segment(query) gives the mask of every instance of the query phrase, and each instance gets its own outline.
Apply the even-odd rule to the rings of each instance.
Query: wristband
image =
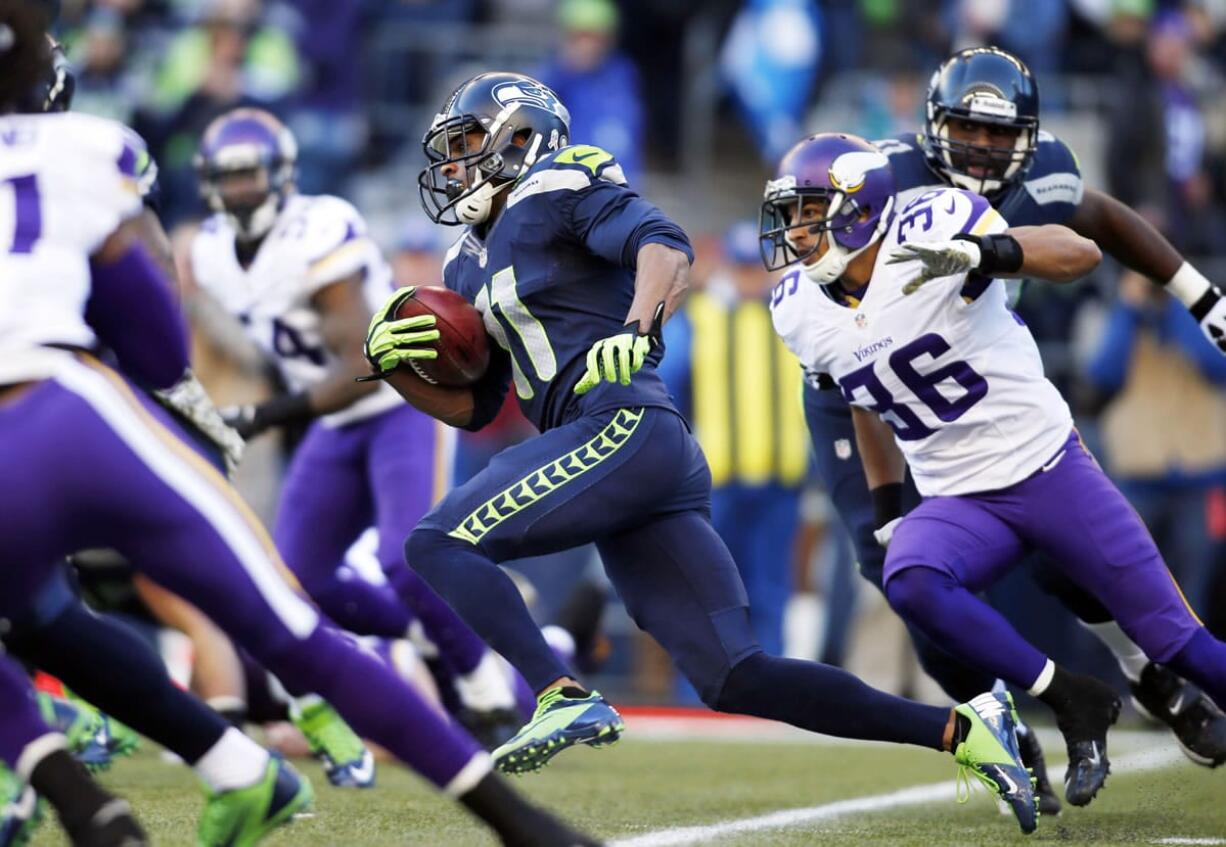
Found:
[[[872,489],[870,493],[873,501],[874,513],[874,524],[876,528],[881,528],[891,521],[902,516],[902,483],[888,483]]]
[[[1185,260],[1171,278],[1164,284],[1167,290],[1187,307],[1195,319],[1200,322],[1220,299],[1223,294],[1205,277]]]
[[[304,391],[299,393],[277,395],[258,405],[255,410],[254,421],[257,428],[261,430],[304,419],[315,417],[308,393]]]
[[[953,240],[963,240],[976,244],[980,251],[980,262],[975,270],[988,277],[996,273],[1016,273],[1021,269],[1024,259],[1022,248],[1018,241],[1012,236],[1006,233],[1000,233],[978,236],[962,233],[953,236]]]

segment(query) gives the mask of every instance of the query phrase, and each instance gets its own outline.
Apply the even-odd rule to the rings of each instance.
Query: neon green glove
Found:
[[[364,352],[375,373],[374,378],[386,376],[404,362],[415,359],[437,359],[438,351],[429,343],[440,339],[440,333],[436,326],[436,318],[432,313],[398,320],[395,316],[400,306],[416,292],[416,286],[408,286],[397,290],[375,313],[370,322],[364,348]]]
[[[584,395],[603,381],[629,385],[633,374],[640,369],[653,348],[660,345],[664,306],[662,301],[657,307],[650,327],[646,333],[641,332],[641,324],[627,324],[620,333],[594,342],[587,355],[585,373],[574,388],[575,395]]]

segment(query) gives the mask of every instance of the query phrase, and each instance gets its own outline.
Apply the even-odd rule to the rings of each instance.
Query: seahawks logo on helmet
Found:
[[[492,89],[491,95],[496,102],[505,107],[513,103],[521,103],[541,108],[555,113],[559,112],[561,106],[560,102],[551,90],[527,79],[499,83]]]

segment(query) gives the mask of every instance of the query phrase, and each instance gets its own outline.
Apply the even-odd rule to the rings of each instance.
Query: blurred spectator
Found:
[[[752,628],[766,652],[781,653],[784,608],[791,591],[792,552],[798,524],[800,492],[807,468],[807,443],[800,405],[801,371],[772,329],[767,300],[774,280],[761,268],[756,224],[742,221],[730,229],[724,240],[725,265],[715,272],[704,290],[691,295],[684,309],[693,333],[688,349],[679,345],[667,349],[666,359],[688,361],[689,385],[669,384],[674,393],[691,395],[695,431],[710,464],[713,482],[712,523],[733,554],[748,591]]]
[[[294,40],[302,63],[303,79],[286,120],[299,144],[299,187],[304,194],[341,193],[345,182],[360,158],[367,136],[366,119],[361,109],[365,51],[362,42],[365,3],[360,0],[289,0],[298,17]]]
[[[265,18],[259,0],[207,0],[196,25],[180,33],[171,44],[157,79],[154,111],[146,113],[136,128],[147,140],[159,164],[163,194],[162,214],[168,228],[201,212],[192,160],[202,133],[212,119],[228,109],[241,105],[269,106],[289,95],[298,81],[298,62],[294,47],[286,33]]]
[[[128,66],[127,57],[129,47],[124,17],[116,11],[101,5],[91,13],[72,50],[72,58],[76,80],[73,108],[91,114],[109,118],[130,125],[137,105],[143,97],[138,78]]]
[[[816,77],[820,59],[821,19],[815,0],[747,0],[727,37],[720,60],[722,74],[753,133],[764,161],[773,162],[801,136],[801,118]]]
[[[413,217],[404,225],[394,247],[390,260],[395,281],[399,286],[418,285],[442,285],[441,273],[442,269],[441,250],[444,245],[438,227],[424,218]]]
[[[535,75],[556,92],[571,113],[571,143],[591,144],[608,150],[617,158],[631,184],[635,184],[642,171],[643,107],[638,71],[629,58],[617,50],[618,10],[611,0],[563,0],[558,10],[558,22],[561,32],[561,42],[554,56]]]
[[[1212,496],[1220,499],[1226,473],[1226,360],[1204,336],[1186,308],[1141,276],[1128,271],[1121,280],[1119,297],[1111,312],[1100,345],[1088,368],[1088,380],[1108,404],[1102,417],[1101,432],[1106,465],[1122,491],[1141,516],[1195,609],[1203,609],[1215,565],[1223,553],[1224,534],[1220,519],[1210,523]]]

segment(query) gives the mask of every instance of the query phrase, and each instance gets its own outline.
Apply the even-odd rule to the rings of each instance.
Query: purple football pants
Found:
[[[464,675],[477,666],[487,646],[405,562],[403,544],[411,531],[431,507],[438,462],[435,453],[437,440],[434,420],[406,405],[337,429],[315,421],[295,453],[284,484],[273,535],[278,550],[310,596],[330,618],[344,628],[360,634],[403,638],[414,615],[420,620],[426,634],[454,670]],[[390,584],[378,587],[341,569],[346,551],[372,525],[379,536],[377,556]]]
[[[5,483],[0,490],[0,530],[7,590],[0,597],[0,615],[23,608],[55,562],[74,551],[94,547],[114,548],[124,554],[136,569],[198,606],[273,673],[297,690],[312,691],[329,701],[361,735],[375,740],[441,788],[462,794],[489,769],[488,759],[471,738],[445,720],[390,669],[334,628],[285,580],[289,575],[261,526],[227,481],[185,442],[185,436],[158,406],[133,390],[120,375],[86,357],[65,362],[54,377],[0,399],[0,461]]]
[[[1202,638],[1203,626],[1190,608],[1140,518],[1099,467],[1074,431],[1060,452],[1031,477],[1005,489],[971,495],[928,497],[901,522],[892,537],[885,564],[885,591],[895,609],[949,651],[1025,690],[1033,685],[1047,659],[1027,642],[997,613],[974,596],[1000,578],[1030,549],[1038,549],[1060,564],[1073,581],[1100,600],[1123,629],[1154,661],[1168,664],[1207,691],[1221,705],[1226,705],[1226,645]]]
[[[30,679],[18,665],[6,656],[0,654],[0,716],[0,760],[17,772],[19,760],[30,745],[39,743],[41,739],[47,738],[49,743],[48,752],[64,745],[55,739],[55,734],[44,721],[39,710]]]

